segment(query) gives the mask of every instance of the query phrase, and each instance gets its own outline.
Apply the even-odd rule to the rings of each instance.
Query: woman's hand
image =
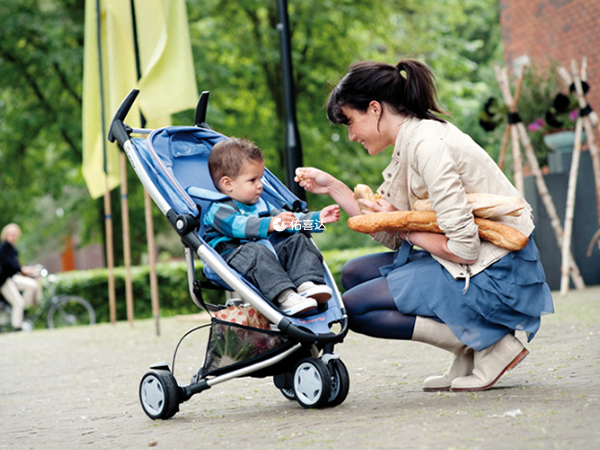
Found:
[[[296,175],[294,180],[303,188],[308,191],[315,194],[329,194],[333,185],[337,180],[335,177],[325,172],[315,168],[309,167],[301,167],[296,169]]]
[[[371,211],[365,211],[366,215],[375,212],[391,212],[396,211],[398,209],[384,199],[379,199],[375,202],[368,200],[364,199],[360,199],[359,202],[363,205],[370,209]]]
[[[353,197],[353,191],[342,182],[328,173],[312,167],[301,167],[296,169],[295,181],[303,188],[308,191],[315,194],[327,194],[351,217],[361,214]]]
[[[331,223],[339,221],[340,214],[339,205],[331,205],[326,207],[321,210],[319,219],[321,223]]]

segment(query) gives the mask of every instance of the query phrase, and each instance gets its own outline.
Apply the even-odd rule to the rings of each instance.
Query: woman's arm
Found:
[[[460,257],[451,252],[448,248],[448,239],[444,234],[440,234],[420,231],[411,231],[409,237],[410,243],[423,249],[431,254],[452,262],[462,264],[472,264],[477,260],[467,260]],[[406,240],[407,238],[407,231],[401,231],[397,233],[401,239]]]
[[[331,175],[318,169],[310,167],[302,167],[296,169],[296,174],[295,181],[306,190],[315,194],[328,194],[351,218],[360,214],[359,208],[353,197],[353,191],[342,182]]]

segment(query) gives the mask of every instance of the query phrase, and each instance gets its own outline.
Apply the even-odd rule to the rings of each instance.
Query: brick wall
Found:
[[[586,55],[588,63],[588,83],[592,86],[587,99],[596,112],[600,112],[600,0],[500,0],[501,19],[504,47],[504,58],[508,69],[513,68],[513,62],[526,55],[538,67],[545,65],[551,59],[560,63],[570,71],[571,60],[575,59],[579,67],[582,56]]]

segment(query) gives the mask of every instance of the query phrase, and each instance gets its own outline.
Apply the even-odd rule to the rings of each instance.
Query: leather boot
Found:
[[[444,375],[431,377],[427,378],[423,384],[424,391],[436,391],[449,390],[453,379],[459,377],[470,375],[473,367],[473,354],[472,350],[460,341],[446,324],[441,323],[429,318],[417,316],[414,327],[412,340],[429,344],[450,352],[456,355],[451,367]]]
[[[415,322],[413,331],[412,340],[432,345],[455,354],[462,354],[467,352],[469,348],[459,340],[451,329],[445,324],[426,317],[417,316]]]
[[[449,369],[441,376],[431,376],[424,380],[423,385],[423,390],[427,392],[449,391],[453,380],[459,377],[464,377],[472,374],[474,365],[474,352],[469,348],[466,353],[457,355],[456,354]]]
[[[492,387],[502,375],[513,368],[527,356],[528,352],[520,341],[511,334],[507,334],[501,340],[489,347],[479,352],[474,352],[474,367],[472,375],[463,377],[456,378],[451,382],[451,391],[477,391],[486,390]]]

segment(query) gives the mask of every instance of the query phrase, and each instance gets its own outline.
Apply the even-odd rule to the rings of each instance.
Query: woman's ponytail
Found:
[[[435,78],[432,72],[426,65],[414,60],[401,60],[396,66],[399,76],[403,81],[403,90],[402,94],[405,112],[409,113],[419,118],[428,119],[441,120],[432,113],[448,114],[437,105],[437,94],[435,86]]]

